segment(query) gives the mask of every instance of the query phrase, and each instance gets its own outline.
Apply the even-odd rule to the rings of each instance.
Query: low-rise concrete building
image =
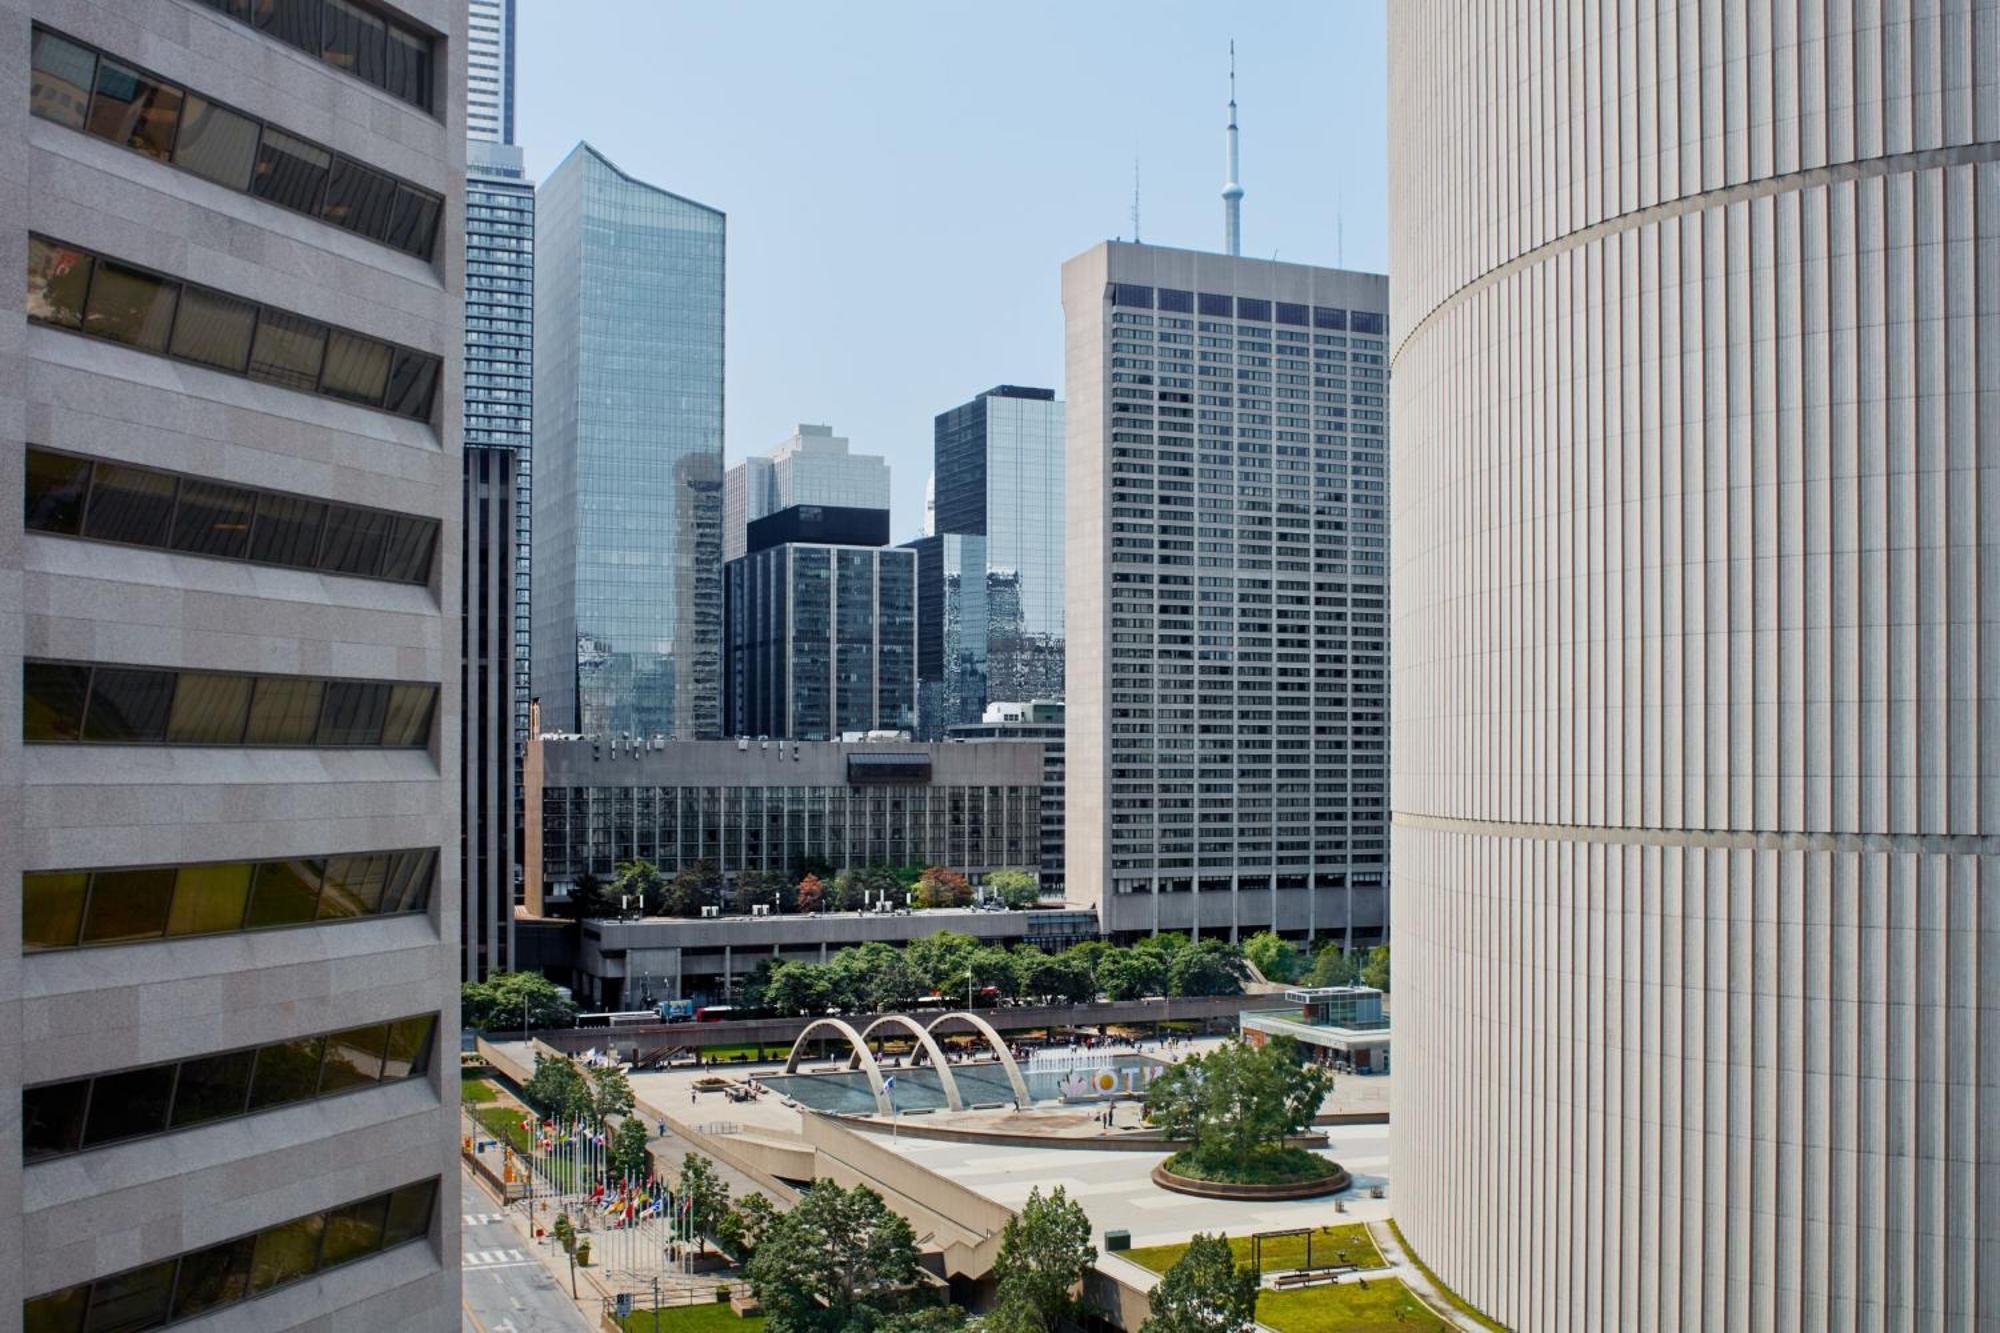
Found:
[[[1255,1047],[1273,1037],[1286,1036],[1296,1039],[1311,1058],[1321,1063],[1350,1068],[1359,1073],[1387,1073],[1391,1023],[1382,1008],[1382,991],[1363,986],[1291,989],[1285,992],[1287,1008],[1244,1012],[1240,1018],[1241,1037]]]
[[[955,742],[1038,742],[1042,750],[1042,804],[1040,828],[1039,874],[1045,892],[1060,892],[1064,885],[1065,794],[1064,757],[1065,706],[1060,699],[1035,699],[1024,703],[1006,702],[988,703],[980,722],[950,726],[946,731],[947,740]]]

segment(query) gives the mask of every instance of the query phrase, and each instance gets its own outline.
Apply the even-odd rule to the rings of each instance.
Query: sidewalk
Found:
[[[1386,1222],[1374,1221],[1367,1224],[1369,1233],[1395,1276],[1399,1278],[1446,1323],[1467,1333],[1487,1333],[1483,1326],[1457,1310],[1439,1291],[1429,1277],[1410,1260],[1410,1256],[1397,1241],[1395,1232]]]

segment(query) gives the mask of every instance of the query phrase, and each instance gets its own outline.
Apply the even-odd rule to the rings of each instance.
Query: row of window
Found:
[[[320,1272],[429,1236],[439,1182],[433,1177],[379,1195],[301,1217],[216,1245],[25,1300],[23,1310],[25,1333],[95,1333],[100,1330],[136,1333],[204,1314],[252,1298]]]
[[[30,660],[24,662],[24,740],[28,742],[247,746],[421,748],[428,745],[436,684],[261,675]]]
[[[441,358],[146,270],[38,236],[29,237],[26,312],[31,320],[283,387],[367,406],[423,421],[431,420]]]
[[[128,147],[229,188],[325,221],[427,260],[432,256],[442,205],[442,197],[182,88],[53,31],[37,28],[33,35],[31,109],[35,115]]]
[[[406,1080],[426,1074],[436,1023],[435,1014],[419,1016],[22,1089],[24,1160],[32,1163],[140,1137],[176,1131],[362,1088]]]
[[[188,937],[428,911],[438,858],[432,848],[255,862],[204,863],[113,869],[32,872],[23,874],[22,943],[26,952]]]
[[[197,0],[208,7],[249,26],[264,31],[294,47],[426,111],[433,110],[434,46],[431,36],[350,0]]]
[[[1126,283],[1111,283],[1107,294],[1115,306],[1149,309],[1216,317],[1380,335],[1386,333],[1386,320],[1383,314],[1205,292],[1201,293]]]
[[[24,524],[32,531],[400,582],[427,584],[440,525],[436,520],[240,486],[30,447],[26,452]]]

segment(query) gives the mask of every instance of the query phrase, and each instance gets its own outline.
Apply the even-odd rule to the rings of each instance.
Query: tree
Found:
[[[767,1316],[769,1333],[864,1333],[908,1305],[908,1290],[918,1281],[919,1263],[914,1234],[908,1222],[887,1208],[878,1194],[862,1185],[846,1190],[830,1180],[819,1180],[807,1191],[797,1205],[773,1221],[746,1268],[746,1276]]]
[[[729,1210],[729,1189],[706,1159],[689,1152],[684,1157],[679,1175],[673,1187],[676,1199],[689,1201],[690,1226],[700,1241],[701,1248],[705,1252],[706,1237],[716,1231]]]
[[[817,874],[807,873],[798,883],[795,902],[797,911],[804,914],[815,914],[823,910],[825,899],[825,887],[823,881]]]
[[[631,1181],[645,1181],[651,1174],[651,1161],[647,1150],[648,1138],[643,1121],[633,1116],[628,1116],[619,1122],[610,1139],[608,1158],[611,1175],[616,1179]]]
[[[1159,951],[1135,947],[1128,949],[1106,951],[1100,960],[1096,978],[1098,987],[1109,1000],[1135,1000],[1166,993],[1167,962]]]
[[[634,1093],[623,1070],[615,1066],[600,1066],[588,1070],[589,1115],[594,1125],[601,1129],[611,1117],[629,1115],[635,1104]]]
[[[763,1194],[749,1194],[735,1202],[716,1226],[716,1239],[740,1266],[747,1265],[754,1256],[757,1248],[776,1220],[777,1211]]]
[[[755,906],[765,906],[776,912],[784,912],[792,895],[790,882],[780,875],[764,871],[746,870],[739,875],[733,898],[734,910],[747,916]]]
[[[1350,986],[1358,983],[1361,977],[1362,965],[1359,959],[1351,955],[1338,944],[1333,942],[1319,951],[1303,981],[1305,985],[1316,988]]]
[[[688,918],[700,916],[704,907],[721,905],[722,877],[711,862],[698,861],[677,874],[666,886],[662,901],[663,915]]]
[[[922,872],[915,889],[917,907],[928,909],[960,907],[970,904],[972,896],[970,886],[964,875],[947,867],[929,866]]]
[[[1020,990],[1027,996],[1049,1002],[1088,1003],[1097,994],[1097,981],[1086,959],[1069,952],[1058,955],[1047,955],[1025,946],[1017,956],[1020,977]]]
[[[1273,932],[1266,930],[1252,936],[1243,946],[1244,955],[1269,982],[1288,983],[1296,979],[1300,968],[1300,956],[1296,948]]]
[[[861,910],[863,887],[859,871],[848,869],[840,872],[834,877],[826,897],[828,910],[840,912]]]
[[[522,1089],[528,1100],[546,1117],[557,1120],[581,1119],[590,1116],[593,1103],[592,1092],[574,1061],[564,1057],[537,1054],[534,1073]]]
[[[1225,1237],[1196,1234],[1183,1254],[1156,1285],[1150,1296],[1150,1313],[1139,1333],[1244,1333],[1253,1322],[1259,1286],[1258,1274],[1237,1264]]]
[[[782,962],[773,968],[764,992],[765,1003],[783,1015],[822,1015],[831,1008],[832,978],[828,965]]]
[[[993,871],[985,877],[984,885],[990,895],[997,896],[1007,907],[1019,910],[1033,907],[1040,898],[1039,882],[1034,875],[1022,869],[1009,868]]]
[[[1168,994],[1174,996],[1206,996],[1239,994],[1247,974],[1240,950],[1224,941],[1208,938],[1175,952],[1169,962],[1167,974]]]
[[[1015,956],[1000,947],[988,946],[979,948],[968,957],[967,964],[972,989],[976,992],[977,1002],[1014,998],[1020,992],[1020,972]]]
[[[525,1013],[530,1028],[573,1027],[577,1009],[554,984],[540,974],[532,972],[492,973],[485,982],[467,983],[461,987],[462,1023],[478,1031],[519,1030]]]
[[[1076,1314],[1076,1297],[1085,1273],[1097,1258],[1090,1220],[1080,1206],[1068,1198],[1060,1185],[1044,1198],[1039,1188],[1033,1189],[1021,1211],[1006,1222],[993,1269],[996,1285],[993,1307],[985,1326],[992,1333],[1055,1333]]]
[[[610,893],[615,904],[622,899],[625,910],[636,910],[647,916],[663,915],[667,881],[654,864],[646,859],[617,863]]]
[[[1367,962],[1362,971],[1362,983],[1388,994],[1391,988],[1390,945],[1384,944],[1370,951]]]
[[[904,951],[910,964],[932,989],[949,996],[964,994],[967,961],[979,947],[978,941],[966,934],[941,930],[935,934],[911,942]]]
[[[1237,1169],[1261,1155],[1283,1151],[1287,1137],[1309,1126],[1331,1085],[1330,1075],[1320,1066],[1302,1063],[1296,1040],[1279,1036],[1257,1048],[1235,1039],[1173,1065],[1148,1087],[1146,1113],[1167,1138],[1190,1141],[1187,1153],[1195,1165],[1212,1170]]]
[[[549,914],[575,920],[610,916],[616,900],[609,898],[597,876],[586,869],[570,887],[566,903],[551,904]]]

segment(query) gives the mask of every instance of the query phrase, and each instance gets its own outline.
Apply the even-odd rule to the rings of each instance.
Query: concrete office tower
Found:
[[[548,730],[604,735],[714,737],[720,732],[721,572],[725,218],[721,212],[628,177],[587,144],[579,144],[540,188],[537,201],[535,398],[539,474],[535,497],[534,689]]]
[[[1395,319],[1395,1159],[1397,1218],[1415,1250],[1462,1296],[1517,1329],[1991,1329],[2000,1315],[2000,961],[1992,914],[2000,882],[2000,696],[1994,668],[2000,594],[2000,51],[2000,5],[1988,0],[1891,20],[1897,7],[1640,6],[1600,30],[1598,11],[1538,19],[1490,4],[1419,0],[1390,7]]]
[[[1386,280],[1382,276],[1110,241],[1067,262],[1061,283],[1067,328],[1067,860],[1069,900],[1099,904],[1106,931],[1118,936],[1181,929],[1238,936],[1269,927],[1293,938],[1372,943],[1386,928],[1387,831]],[[939,523],[945,529],[945,483],[940,472]]]
[[[0,131],[12,165],[0,201],[0,466],[9,496],[0,537],[0,1010],[0,1119],[0,1327],[144,1329],[200,1315],[202,1328],[454,1329],[459,1325],[457,1112],[460,388],[464,5],[453,0],[408,0],[366,9],[296,2],[263,28],[235,9],[164,0],[5,0],[0,5]]]
[[[934,418],[934,462],[926,537],[907,544],[920,553],[920,675],[924,682],[924,734],[940,738],[950,726],[978,723],[989,699],[1061,698],[1064,687],[1065,601],[1064,552],[1064,408],[1050,389],[1002,385]]]
[[[794,435],[764,455],[746,459],[727,470],[724,489],[724,560],[733,560],[746,553],[747,524],[797,504],[886,511],[891,508],[890,469],[884,457],[849,453],[849,440],[833,435],[829,425],[800,424]]]
[[[519,841],[518,773],[531,689],[531,475],[534,191],[513,138],[514,0],[468,0],[465,328],[462,694],[465,720],[461,758],[463,976],[470,981],[511,966]]]
[[[725,730],[728,735],[800,740],[836,740],[847,734],[879,730],[910,731],[915,725],[917,680],[916,555],[905,548],[887,548],[888,510],[814,506],[793,506],[750,523],[747,554],[729,563],[725,571]]]
[[[1034,700],[1023,702],[989,702],[979,722],[956,725],[948,730],[946,740],[962,742],[1036,742],[1043,748],[1043,769],[1041,791],[1039,877],[1042,888],[1052,894],[1061,892],[1065,883],[1064,857],[1065,853],[1065,704],[1060,700]]]

